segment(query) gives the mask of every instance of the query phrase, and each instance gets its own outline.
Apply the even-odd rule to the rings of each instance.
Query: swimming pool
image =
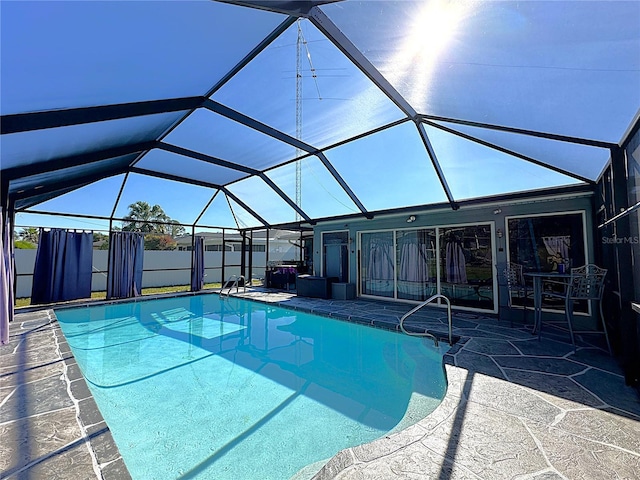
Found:
[[[218,480],[287,479],[307,465],[327,460],[343,448],[369,442],[394,430],[403,428],[426,416],[442,401],[446,387],[441,352],[428,340],[236,298],[221,298],[215,294],[57,310],[58,321],[133,479],[166,479],[209,478]]]

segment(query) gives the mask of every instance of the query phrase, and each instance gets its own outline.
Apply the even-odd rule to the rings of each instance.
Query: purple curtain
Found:
[[[142,234],[134,232],[111,232],[110,237],[108,266],[109,272],[109,276],[107,284],[107,299],[118,298],[129,298],[141,295],[143,267],[144,243]]]
[[[204,237],[200,236],[196,236],[195,239],[193,255],[193,262],[191,276],[191,291],[199,291],[203,289],[205,268],[204,263]]]
[[[45,232],[41,227],[34,269],[31,304],[40,304],[91,297],[92,262],[93,256],[93,233],[78,233],[61,229],[52,229]]]
[[[11,251],[11,239],[9,219],[2,219],[2,214],[0,211],[0,225],[2,228],[2,233],[0,236],[0,292],[1,303],[0,310],[0,344],[7,344],[9,339],[9,324],[13,319],[14,311],[13,288],[13,265]]]

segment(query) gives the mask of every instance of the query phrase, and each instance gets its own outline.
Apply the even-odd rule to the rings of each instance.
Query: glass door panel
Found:
[[[402,299],[422,301],[437,293],[437,269],[436,236],[435,229],[418,229],[414,230],[404,230],[396,232],[396,263],[397,285],[397,298]]]
[[[452,305],[493,310],[494,306],[493,275],[493,257],[491,237],[491,226],[486,225],[439,228],[440,279],[441,293],[449,298]]]
[[[384,297],[394,298],[395,285],[394,258],[394,239],[393,232],[390,231],[386,232],[373,232],[361,234],[361,272],[360,270],[361,292],[364,295],[372,295]]]

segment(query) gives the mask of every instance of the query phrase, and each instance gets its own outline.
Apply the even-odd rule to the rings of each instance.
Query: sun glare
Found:
[[[429,85],[439,58],[444,54],[461,29],[464,21],[478,2],[470,1],[462,1],[432,0],[425,3],[423,7],[414,18],[407,35],[397,53],[392,59],[387,69],[393,82],[407,83],[413,86],[410,100],[417,101],[417,105],[423,105],[429,94]]]
[[[413,54],[422,56],[427,52],[431,55],[438,55],[439,52],[444,49],[454,35],[461,20],[460,13],[463,8],[464,3],[453,3],[440,0],[428,4],[418,16],[411,27],[411,35],[408,41],[415,50]]]

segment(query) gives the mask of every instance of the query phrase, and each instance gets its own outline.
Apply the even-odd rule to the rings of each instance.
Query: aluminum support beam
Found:
[[[317,5],[335,3],[343,0],[218,0],[224,3],[228,3],[245,7],[259,9],[282,14],[290,15],[294,17],[305,17],[309,14],[309,10]]]
[[[180,176],[154,171],[137,167],[131,167],[129,170],[130,172],[163,179],[183,183],[209,188],[215,189],[219,189],[222,187],[220,185],[195,179],[192,179]]]
[[[0,131],[1,135],[90,123],[171,112],[194,109],[200,106],[205,98],[201,97],[187,97],[183,98],[129,103],[48,111],[6,115],[0,118]]]
[[[371,219],[375,216],[367,211],[367,210],[349,186],[340,175],[331,163],[327,158],[322,152],[318,152],[316,155],[331,174],[334,178],[340,185],[364,216],[368,219]]]
[[[129,172],[127,172],[124,177],[122,182],[111,213],[110,218],[110,223],[111,223],[114,217],[125,187],[128,180],[129,174]]]
[[[417,114],[414,109],[390,83],[329,18],[325,14],[319,7],[314,7],[310,10],[309,19],[316,28],[317,28],[359,69],[409,118],[415,119]]]
[[[214,157],[189,150],[169,144],[161,143],[157,147],[164,150],[181,155],[189,157],[209,163],[239,171],[252,175],[260,177],[266,183],[290,206],[304,218],[310,221],[310,217],[303,211],[270,179],[262,172],[258,170]]]
[[[441,130],[487,147],[534,164],[573,178],[589,184],[595,185],[594,181],[571,172],[545,163],[530,157],[500,146],[477,138],[461,132],[430,121],[425,120],[424,123]]]
[[[206,95],[206,97],[210,97],[229,81],[249,63],[256,57],[292,25],[295,23],[296,19],[293,17],[288,17],[279,25],[240,61],[221,78],[209,91]]]
[[[298,139],[254,119],[217,102],[212,100],[206,100],[203,104],[203,106],[213,112],[221,115],[278,140],[309,153],[315,153],[318,149]]]
[[[344,180],[335,169],[323,153],[314,147],[243,114],[216,102],[209,100],[204,102],[204,107],[209,109],[214,112],[233,120],[290,145],[317,156],[352,200],[367,218],[372,218],[356,196]]]
[[[251,175],[259,175],[260,171],[252,168],[225,160],[181,147],[161,142],[157,146],[157,148],[173,153],[216,165],[220,166]]]
[[[216,191],[197,217],[194,222],[194,228],[197,223],[198,223],[217,196],[219,194],[220,190],[216,190]]]
[[[10,198],[17,200],[23,200],[31,197],[40,196],[47,193],[61,192],[58,194],[63,194],[75,189],[83,187],[89,184],[108,177],[118,175],[126,172],[129,166],[123,166],[118,169],[109,171],[107,175],[104,171],[73,178],[68,180],[63,179],[40,187],[36,189],[32,188],[24,191],[13,193]],[[53,198],[58,195],[55,194],[48,199]]]
[[[614,245],[616,271],[611,271],[612,275],[617,275],[620,314],[618,330],[620,334],[622,355],[625,368],[625,379],[627,384],[632,385],[637,384],[640,380],[640,364],[637,360],[640,348],[638,336],[636,315],[632,308],[632,302],[636,301],[634,284],[639,278],[634,261],[631,242],[623,241]],[[611,160],[613,212],[622,212],[629,208],[629,189],[627,160],[625,150],[618,148],[611,148]],[[628,215],[619,218],[609,231],[613,234],[614,238],[623,240],[632,238],[631,219]]]
[[[222,187],[221,190],[225,193],[227,197],[232,199],[264,225],[267,228],[271,228],[270,224],[267,222],[259,215],[226,188]]]
[[[452,209],[456,210],[460,207],[456,202],[451,192],[434,150],[425,129],[423,124],[417,121],[416,125],[424,145],[430,158],[434,168]]]
[[[425,115],[418,116],[423,120],[439,121],[475,127],[524,135],[564,142],[608,149],[619,146],[613,143],[562,135],[510,127],[484,123],[458,119],[449,118],[440,116]]]
[[[10,180],[59,170],[87,164],[103,160],[133,154],[151,149],[156,146],[156,140],[152,141],[116,147],[98,151],[69,156],[11,168],[2,171],[2,177]]]
[[[315,224],[307,214],[289,197],[268,177],[263,173],[258,174],[262,180],[268,185],[292,208],[303,218],[308,222]]]

